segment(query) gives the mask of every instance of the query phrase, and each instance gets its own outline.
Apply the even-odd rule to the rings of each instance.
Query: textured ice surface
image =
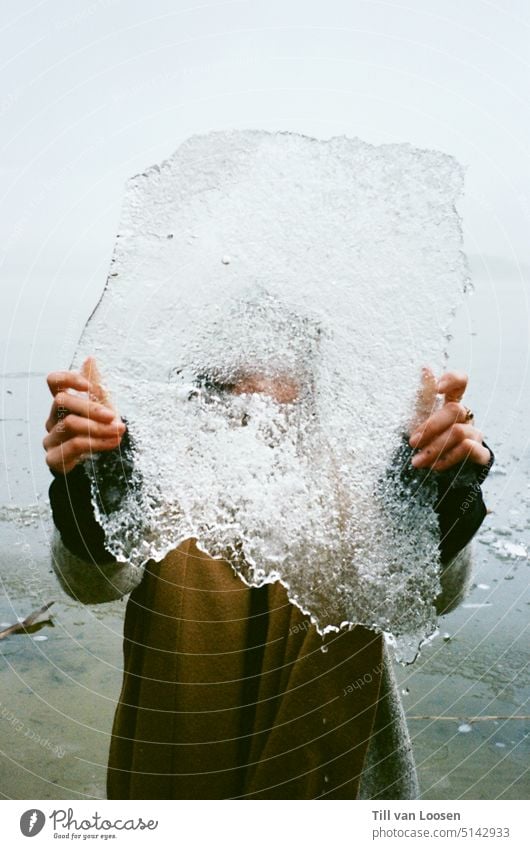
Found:
[[[246,582],[257,585],[280,578],[288,587],[290,598],[311,615],[321,631],[345,622],[361,623],[407,639],[412,651],[434,627],[433,600],[438,591],[437,523],[433,508],[432,476],[401,478],[403,436],[411,416],[422,364],[442,370],[448,323],[467,281],[456,202],[462,187],[462,171],[453,157],[403,144],[375,146],[344,137],[321,141],[295,134],[233,131],[190,138],[170,159],[129,180],[111,271],[104,293],[82,336],[75,362],[78,367],[87,354],[95,355],[118,410],[127,418],[135,444],[136,482],[118,511],[99,516],[109,547],[118,558],[140,564],[156,559],[192,535],[210,555],[228,558]],[[266,380],[280,391],[236,393]]]

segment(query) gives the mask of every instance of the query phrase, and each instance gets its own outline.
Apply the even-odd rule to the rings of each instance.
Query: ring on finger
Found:
[[[470,408],[466,407],[465,408],[466,415],[465,418],[465,422],[466,424],[471,423],[473,422],[475,417],[473,412]]]

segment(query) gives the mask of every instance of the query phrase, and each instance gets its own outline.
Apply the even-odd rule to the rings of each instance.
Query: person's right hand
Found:
[[[50,373],[47,378],[47,382],[54,399],[46,425],[47,434],[43,441],[47,464],[51,470],[57,473],[65,474],[72,470],[78,463],[94,453],[112,450],[118,446],[126,429],[125,425],[110,402],[104,388],[94,359],[90,357],[84,361],[80,372],[64,371]],[[79,394],[75,394],[70,390],[76,390]]]

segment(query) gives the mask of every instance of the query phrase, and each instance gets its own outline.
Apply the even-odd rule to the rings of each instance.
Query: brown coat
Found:
[[[309,619],[288,601],[284,588],[278,583],[258,589],[248,589],[226,562],[209,558],[190,539],[159,563],[149,563],[142,581],[131,594],[126,610],[123,686],[114,721],[108,769],[108,799],[215,799],[234,798],[271,799],[356,798],[373,726],[381,682],[383,652],[382,637],[359,626],[326,637],[324,643]],[[365,675],[363,687],[352,685]]]

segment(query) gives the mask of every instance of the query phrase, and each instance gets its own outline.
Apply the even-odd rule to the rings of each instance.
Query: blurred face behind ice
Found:
[[[258,373],[246,373],[238,378],[238,380],[229,388],[233,395],[254,394],[263,394],[268,396],[278,403],[285,404],[292,403],[298,399],[299,389],[297,382],[290,375],[284,375],[277,377],[267,377],[266,375]]]

